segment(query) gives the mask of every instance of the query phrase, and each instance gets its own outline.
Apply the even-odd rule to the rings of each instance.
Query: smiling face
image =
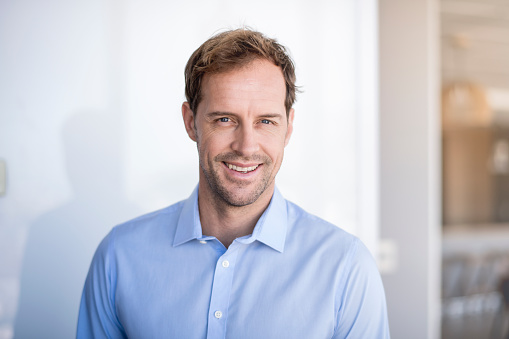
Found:
[[[261,200],[268,204],[274,189],[274,179],[282,163],[284,151],[293,129],[293,108],[286,116],[285,103],[286,89],[284,79],[280,68],[265,60],[255,60],[244,67],[230,72],[208,75],[203,78],[202,87],[203,96],[194,115],[188,104],[184,103],[182,109],[186,129],[191,139],[197,142],[200,167],[200,193],[210,198],[219,199],[231,206],[245,206]]]

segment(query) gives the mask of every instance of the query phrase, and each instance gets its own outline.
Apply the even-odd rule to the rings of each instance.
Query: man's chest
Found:
[[[242,248],[236,251],[215,253],[204,251],[203,255],[191,256],[176,255],[172,258],[164,258],[142,263],[134,259],[129,267],[119,268],[115,304],[119,318],[129,338],[165,337],[174,338],[331,338],[336,324],[336,275],[334,270],[318,263],[313,259],[289,258],[278,252],[256,253],[257,249]],[[129,285],[122,282],[129,281]]]

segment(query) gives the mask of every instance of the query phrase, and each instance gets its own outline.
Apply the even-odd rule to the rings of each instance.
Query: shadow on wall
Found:
[[[14,338],[71,338],[75,336],[80,297],[90,262],[96,248],[100,241],[114,225],[133,217],[140,213],[139,209],[128,202],[125,197],[122,181],[123,163],[123,142],[122,127],[111,115],[88,112],[74,114],[63,126],[63,141],[67,170],[74,196],[69,202],[39,217],[29,230],[21,276],[20,296],[17,315],[14,326]],[[33,192],[40,195],[44,200],[44,192]]]

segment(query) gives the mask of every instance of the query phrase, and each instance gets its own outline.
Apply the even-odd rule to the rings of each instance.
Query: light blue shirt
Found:
[[[114,228],[100,244],[94,257],[86,281],[80,307],[77,338],[207,338],[262,339],[303,338],[307,339],[334,338],[389,338],[388,324],[383,286],[374,261],[366,248],[356,237],[286,201],[276,189],[270,204],[258,221],[252,234],[237,239],[226,249],[215,237],[203,235],[198,208],[198,193],[197,188],[188,199],[166,208],[138,218]]]

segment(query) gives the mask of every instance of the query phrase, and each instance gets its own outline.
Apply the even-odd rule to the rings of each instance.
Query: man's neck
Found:
[[[201,186],[209,183],[201,181],[199,187],[198,202],[202,232],[204,235],[216,237],[227,249],[235,239],[247,235],[252,234],[254,228],[258,220],[268,206],[272,197],[274,190],[274,185],[272,185],[254,202],[248,205],[239,207],[230,205],[221,198],[213,194],[208,187]]]

